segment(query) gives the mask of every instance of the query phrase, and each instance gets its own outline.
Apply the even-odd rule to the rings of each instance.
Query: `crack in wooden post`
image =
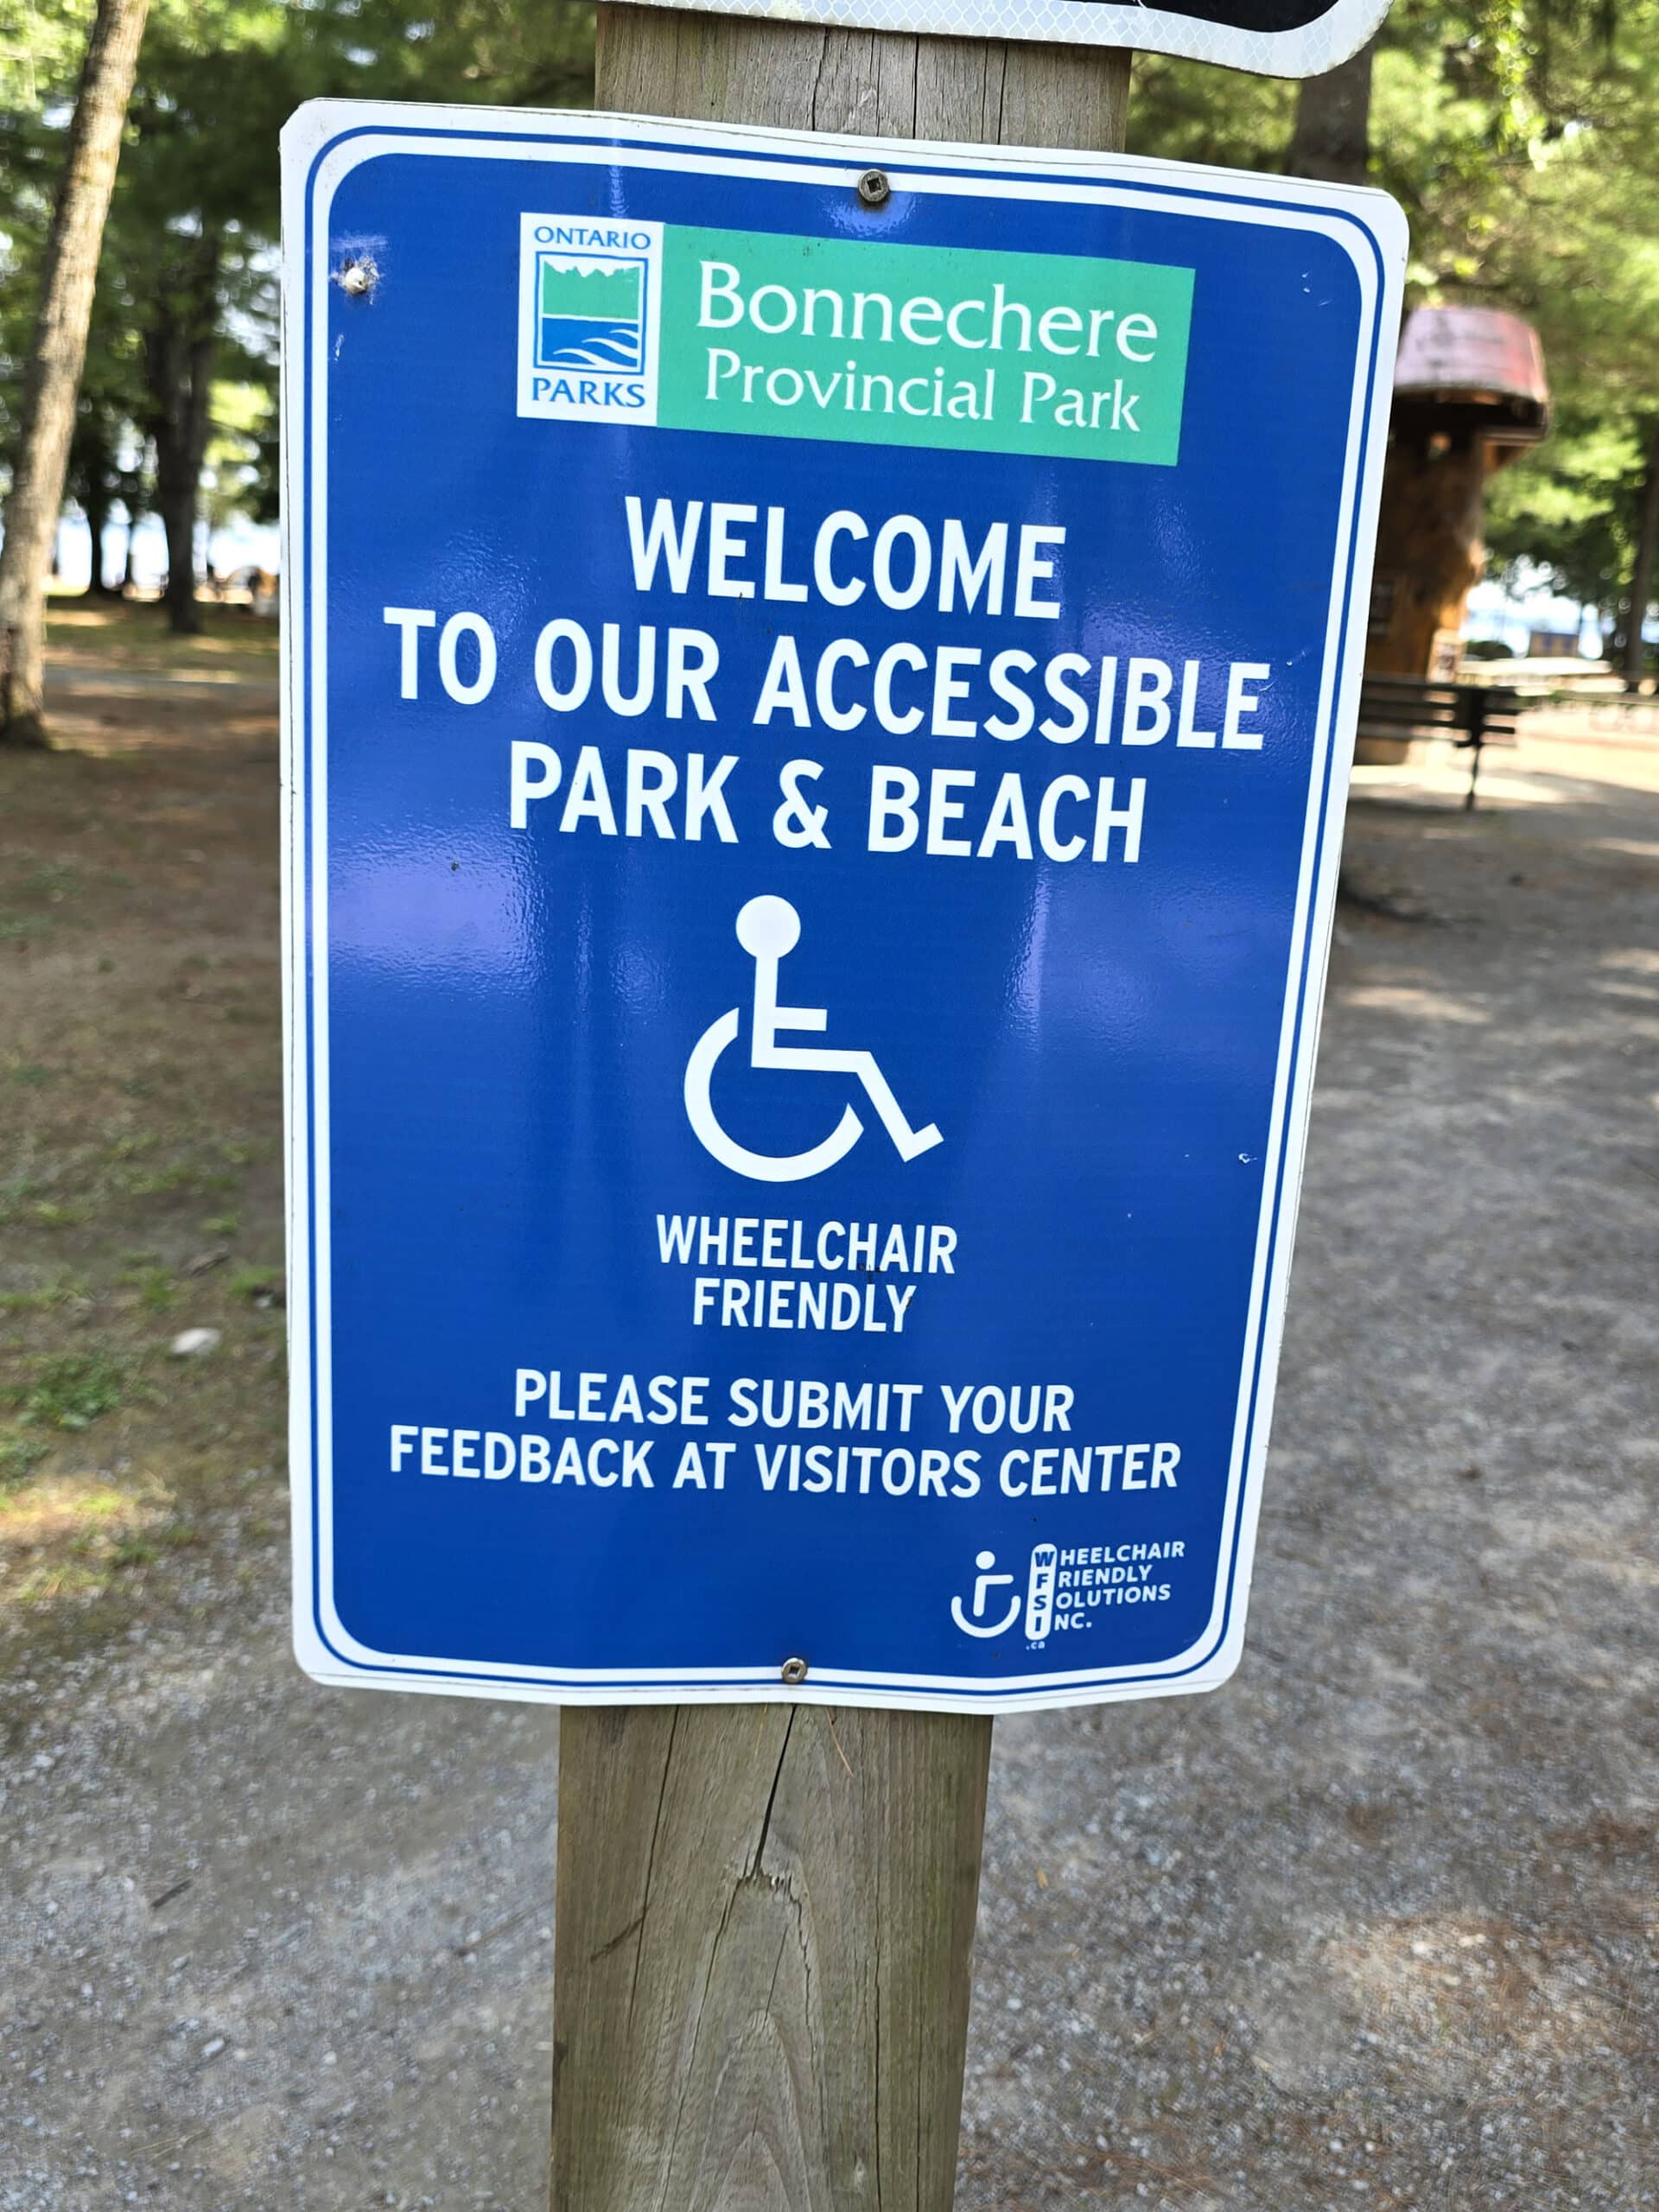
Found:
[[[990,1723],[982,1717],[772,1707],[566,1710],[562,1721],[552,2202],[559,2212],[945,2212],[952,2198]],[[620,1929],[636,1945],[594,1941],[594,1931]]]

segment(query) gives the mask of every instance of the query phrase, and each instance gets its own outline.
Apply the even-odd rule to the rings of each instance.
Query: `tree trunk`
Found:
[[[1627,691],[1639,690],[1645,667],[1644,622],[1653,596],[1656,551],[1659,550],[1659,423],[1650,431],[1645,476],[1642,495],[1624,649],[1624,677]]]
[[[195,595],[195,537],[200,475],[210,424],[211,383],[217,342],[218,234],[204,229],[185,265],[166,271],[144,342],[145,372],[152,404],[150,427],[156,452],[156,510],[166,531],[168,559],[165,601],[174,633],[194,634],[202,626]]]
[[[1303,79],[1299,86],[1294,128],[1285,165],[1288,174],[1335,182],[1363,184],[1368,173],[1370,93],[1375,39],[1349,60],[1326,73]]]
[[[1471,435],[1437,452],[1427,436],[1402,429],[1393,437],[1384,467],[1375,561],[1373,605],[1363,664],[1369,671],[1426,677],[1434,673],[1435,640],[1459,634],[1470,591],[1482,572],[1484,493],[1488,473],[1483,440]],[[1398,757],[1367,751],[1361,758]]]
[[[152,475],[149,440],[146,435],[144,448],[130,469],[123,471],[118,480],[118,495],[125,518],[126,534],[121,579],[117,588],[118,595],[130,598],[137,584],[135,538],[137,529],[149,512],[149,486]]]
[[[36,746],[45,742],[43,697],[45,589],[60,512],[103,235],[149,0],[99,0],[86,56],[42,270],[40,303],[31,349],[24,365],[19,438],[0,559],[0,741]]]
[[[105,579],[105,545],[111,502],[109,495],[99,486],[88,487],[82,502],[91,541],[91,565],[89,596],[105,597],[111,595]]]
[[[86,534],[93,543],[93,560],[91,563],[91,575],[86,576],[86,595],[96,601],[104,595],[104,532],[108,527],[108,500],[96,491],[89,491],[79,504],[86,518]]]
[[[196,600],[195,540],[197,506],[194,481],[184,474],[181,463],[176,479],[170,480],[165,469],[158,490],[157,509],[162,522],[168,546],[168,568],[163,599],[171,631],[177,635],[197,634],[202,626]]]

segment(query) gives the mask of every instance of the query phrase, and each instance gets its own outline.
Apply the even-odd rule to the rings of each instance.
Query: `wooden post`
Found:
[[[776,1705],[567,1708],[562,1717],[551,2163],[553,2212],[949,2212],[953,2196],[991,1723],[988,1718]],[[1116,150],[1122,143],[1130,56],[1116,51],[852,31],[632,5],[600,6],[596,103],[601,109],[890,137]]]
[[[567,1708],[563,1716],[559,1813],[551,2202],[563,2212],[947,2212],[953,2193],[991,1722],[986,1717],[765,1707]]]
[[[595,100],[599,109],[830,132],[1039,147],[1120,151],[1124,143],[1130,60],[1128,52],[1053,43],[1015,43],[830,29],[785,22],[631,5],[601,4],[598,14]]]

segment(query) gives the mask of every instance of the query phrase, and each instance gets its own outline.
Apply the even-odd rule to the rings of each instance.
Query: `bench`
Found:
[[[1514,746],[1520,696],[1511,688],[1368,672],[1363,677],[1357,737],[1395,742],[1440,737],[1471,753],[1471,772],[1465,810],[1474,808],[1482,751],[1488,745]]]

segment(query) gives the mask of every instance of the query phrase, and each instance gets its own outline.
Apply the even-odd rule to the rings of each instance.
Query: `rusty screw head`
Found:
[[[884,171],[873,168],[862,173],[857,180],[856,191],[861,202],[867,207],[880,208],[890,200],[892,189],[888,177]]]
[[[784,1662],[780,1670],[782,1681],[791,1686],[798,1685],[806,1679],[809,1670],[808,1662],[800,1656],[791,1656]]]

